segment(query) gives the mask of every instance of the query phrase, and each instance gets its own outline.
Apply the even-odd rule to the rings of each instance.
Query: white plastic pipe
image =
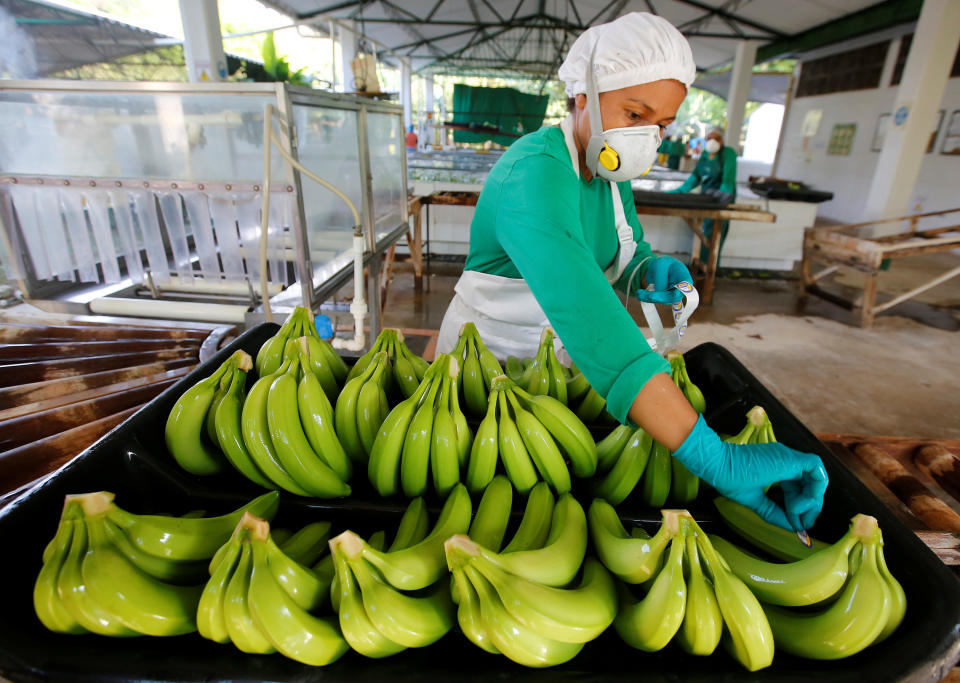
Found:
[[[168,292],[246,296],[250,293],[250,286],[245,282],[196,278],[192,282],[173,282],[157,285],[156,289],[160,292]],[[281,283],[269,283],[268,287],[271,295],[277,294],[285,289]]]
[[[169,301],[165,300],[147,299],[113,298],[103,297],[88,302],[91,313],[101,315],[142,317],[238,324],[245,323],[245,314],[250,310],[248,306],[238,305]]]
[[[353,241],[354,259],[354,298],[350,306],[350,311],[354,319],[355,331],[353,340],[342,338],[334,338],[332,344],[334,348],[360,352],[365,346],[364,320],[369,310],[364,296],[363,267],[363,257],[365,246],[362,232],[358,228],[354,233]]]
[[[267,103],[264,114],[264,175],[262,185],[263,199],[261,216],[260,257],[261,288],[265,314],[268,321],[273,321],[267,291],[266,269],[267,253],[267,233],[269,209],[270,174],[270,147],[275,146],[287,162],[309,178],[332,192],[343,200],[351,211],[354,221],[354,236],[353,240],[354,260],[354,298],[350,308],[355,324],[355,332],[353,340],[334,338],[333,347],[354,351],[361,351],[365,345],[364,319],[368,311],[365,295],[363,271],[363,258],[365,247],[362,229],[362,220],[358,209],[349,197],[338,188],[313,173],[292,157],[281,144],[273,129],[272,120],[274,109],[273,105]],[[312,286],[312,281],[301,285]]]

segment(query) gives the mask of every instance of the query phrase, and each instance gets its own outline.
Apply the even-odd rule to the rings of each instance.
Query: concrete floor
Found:
[[[936,303],[908,302],[879,317],[871,330],[857,328],[850,313],[824,301],[812,300],[800,313],[795,306],[795,281],[772,279],[720,279],[713,306],[697,310],[681,346],[682,350],[710,340],[726,347],[814,432],[960,438],[960,311],[953,290],[947,289],[946,300],[927,297]],[[405,263],[396,267],[384,320],[384,326],[438,329],[462,267],[458,264],[434,263],[423,293],[414,292],[412,273]],[[931,278],[922,263],[912,265],[919,277]],[[897,285],[910,288],[909,279],[898,275]],[[630,308],[640,322],[639,306]]]

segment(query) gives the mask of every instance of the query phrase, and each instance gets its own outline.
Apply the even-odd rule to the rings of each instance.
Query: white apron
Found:
[[[455,346],[462,327],[466,322],[474,322],[486,346],[501,360],[511,355],[521,358],[535,357],[543,328],[550,323],[526,282],[520,278],[512,278],[465,270],[455,288],[455,294],[442,322],[437,345],[437,353],[449,353]],[[605,271],[605,276],[611,284],[618,280],[633,257],[637,248],[632,228],[627,221],[617,185],[611,181],[611,197],[619,246],[616,259]],[[572,119],[568,116],[560,125],[570,157],[573,170],[580,176],[577,152],[572,132]],[[562,342],[555,338],[561,360],[569,366],[569,360],[562,348]]]

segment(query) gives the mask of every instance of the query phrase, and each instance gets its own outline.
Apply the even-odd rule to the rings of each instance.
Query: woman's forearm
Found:
[[[697,420],[698,416],[680,390],[666,373],[658,373],[649,379],[638,394],[628,413],[629,418],[636,424],[645,429],[654,439],[668,448],[671,452],[677,450],[691,432]]]

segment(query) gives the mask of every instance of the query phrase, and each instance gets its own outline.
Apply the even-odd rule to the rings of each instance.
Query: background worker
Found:
[[[724,130],[715,126],[708,132],[703,151],[692,173],[680,187],[669,192],[676,193],[689,193],[700,185],[702,193],[714,195],[728,203],[733,202],[736,198],[737,153],[732,147],[724,146]],[[712,236],[715,220],[706,218],[703,222],[703,230],[708,239]],[[720,251],[721,251],[729,229],[729,220],[721,221]],[[709,254],[706,244],[701,244],[699,256],[701,261],[707,261]]]

